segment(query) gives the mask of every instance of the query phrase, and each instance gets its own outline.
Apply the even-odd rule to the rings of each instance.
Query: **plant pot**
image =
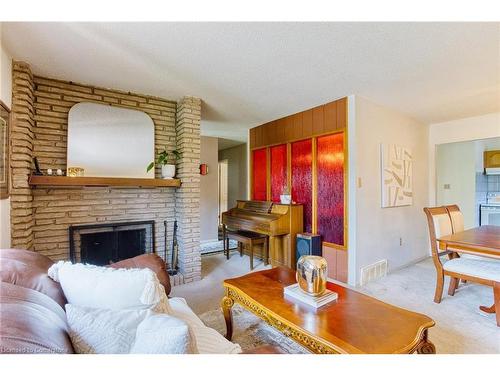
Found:
[[[174,177],[176,172],[176,168],[175,164],[166,164],[161,166],[161,175],[163,179],[175,178]]]
[[[291,195],[287,194],[285,195],[280,195],[280,198],[281,204],[291,204]]]

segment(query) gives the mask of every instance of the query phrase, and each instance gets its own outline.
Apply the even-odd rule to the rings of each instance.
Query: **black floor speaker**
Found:
[[[322,256],[321,236],[316,234],[306,233],[300,233],[302,234],[297,234],[296,239],[296,260],[298,261],[299,258],[304,255],[311,255]]]

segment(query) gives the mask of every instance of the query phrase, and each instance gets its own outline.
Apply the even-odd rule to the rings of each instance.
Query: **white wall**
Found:
[[[500,136],[500,112],[440,123],[434,123],[429,126],[429,168],[428,172],[429,176],[429,200],[428,204],[432,206],[436,204],[436,145],[448,143],[458,142],[496,137]]]
[[[389,270],[396,269],[429,256],[428,233],[423,208],[428,203],[428,126],[394,111],[376,104],[356,95],[354,103],[355,117],[353,124],[349,123],[349,138],[355,137],[355,144],[350,144],[349,155],[355,152],[355,158],[349,161],[355,163],[355,167],[350,169],[350,174],[355,173],[362,186],[355,188],[352,183],[350,194],[355,194],[354,203],[350,195],[350,210],[355,209],[356,234],[355,243],[349,243],[349,252],[355,251],[356,282],[359,282],[360,268],[383,259],[388,259]],[[413,192],[413,205],[394,208],[381,208],[381,182],[380,143],[389,143],[401,145],[411,149],[414,157],[413,172],[414,177]],[[355,132],[350,131],[354,124]],[[354,227],[350,222],[350,231]]]
[[[356,202],[357,194],[357,187],[356,183],[357,177],[357,161],[356,144],[357,140],[356,135],[356,96],[352,95],[348,97],[347,147],[348,167],[348,176],[347,201],[348,213],[347,211],[348,239],[347,243],[348,251],[348,284],[353,286],[357,284],[359,279],[358,274],[356,251],[357,239],[357,206]]]
[[[1,42],[2,38],[2,25],[0,22],[0,99],[11,109],[12,89],[12,58]],[[6,199],[0,200],[0,248],[10,248],[10,198]]]
[[[213,137],[201,137],[200,163],[208,165],[208,175],[200,175],[200,241],[208,241],[217,240],[218,236],[218,139]]]
[[[476,196],[475,192],[476,182],[476,146],[474,142],[459,142],[455,143],[437,145],[436,156],[436,189],[437,193],[436,200],[437,205],[457,204],[460,208],[464,216],[464,227],[467,229],[475,226],[475,212],[476,208],[475,201]],[[449,186],[445,189],[445,184]]]

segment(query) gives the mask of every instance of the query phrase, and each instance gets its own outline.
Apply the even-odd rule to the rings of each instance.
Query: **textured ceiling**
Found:
[[[15,58],[29,62],[37,74],[113,88],[150,94],[175,99],[189,94],[202,98],[202,134],[243,141],[250,127],[351,94],[357,94],[404,113],[424,123],[438,122],[493,112],[500,110],[500,28],[499,23],[3,23],[3,43]]]

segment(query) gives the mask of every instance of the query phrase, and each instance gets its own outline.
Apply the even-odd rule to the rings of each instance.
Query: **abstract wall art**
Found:
[[[392,144],[381,144],[381,188],[382,194],[381,199],[383,208],[388,207],[408,206],[413,204],[413,177],[412,166],[413,160],[411,150],[403,146]]]

